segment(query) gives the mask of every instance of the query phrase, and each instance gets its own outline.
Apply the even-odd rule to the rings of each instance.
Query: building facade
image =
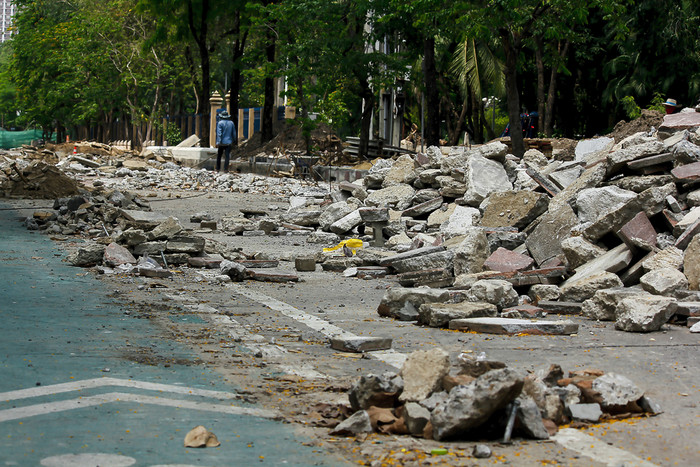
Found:
[[[11,21],[16,9],[15,5],[13,4],[13,0],[0,0],[0,42],[4,42],[10,38],[11,34]]]

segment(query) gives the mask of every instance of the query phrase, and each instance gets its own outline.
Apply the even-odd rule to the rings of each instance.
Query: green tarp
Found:
[[[8,149],[20,147],[24,144],[29,144],[34,140],[39,140],[42,136],[42,130],[10,131],[0,129],[0,149]]]

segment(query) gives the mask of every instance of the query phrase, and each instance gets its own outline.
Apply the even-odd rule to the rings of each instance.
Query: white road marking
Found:
[[[623,450],[609,445],[605,442],[575,429],[567,428],[560,430],[552,439],[566,448],[577,452],[598,462],[603,463],[611,467],[619,466],[632,467],[656,467],[656,464],[651,463]]]
[[[156,391],[213,398],[216,399],[234,399],[240,396],[234,393],[194,388],[174,385],[105,377],[45,386],[41,386],[18,390],[0,393],[0,401],[10,401],[20,399],[43,396],[108,386],[117,386]]]
[[[114,392],[74,399],[33,405],[0,411],[0,422],[4,422],[52,413],[60,412],[118,402],[131,402],[171,407],[182,409],[198,410],[235,415],[245,415],[266,418],[280,418],[280,413],[263,409],[242,407],[227,405],[156,397],[136,394]]]
[[[273,298],[266,295],[235,284],[229,284],[228,287],[233,289],[238,294],[260,303],[293,319],[308,327],[317,331],[329,338],[343,338],[345,339],[359,337],[354,334],[317,317],[304,312],[286,303]],[[391,349],[386,351],[382,351],[366,352],[366,354],[389,365],[397,368],[401,368],[406,358],[406,356]]]

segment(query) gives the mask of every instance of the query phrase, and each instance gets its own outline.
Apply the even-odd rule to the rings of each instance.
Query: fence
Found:
[[[0,129],[0,149],[8,149],[20,147],[24,144],[31,144],[33,141],[42,139],[42,130],[11,131]]]

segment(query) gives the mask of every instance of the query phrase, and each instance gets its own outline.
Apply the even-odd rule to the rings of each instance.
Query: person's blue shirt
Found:
[[[216,145],[231,145],[235,140],[235,128],[234,124],[231,120],[227,119],[222,119],[217,123],[216,136]]]

